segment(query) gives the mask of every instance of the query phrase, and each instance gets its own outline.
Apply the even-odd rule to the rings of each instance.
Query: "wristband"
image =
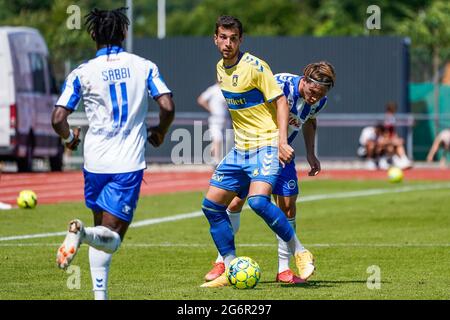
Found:
[[[63,139],[63,141],[65,144],[70,143],[74,140],[74,134],[72,129],[70,129],[69,135],[67,139]]]

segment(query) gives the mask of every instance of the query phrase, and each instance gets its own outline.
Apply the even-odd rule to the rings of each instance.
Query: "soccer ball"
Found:
[[[259,265],[252,259],[248,257],[237,257],[231,261],[230,265],[226,272],[226,275],[231,285],[238,289],[250,289],[256,286],[260,279],[261,273]]]
[[[388,178],[390,182],[394,183],[398,183],[402,181],[403,179],[403,172],[400,168],[396,167],[390,167],[388,171]]]
[[[37,195],[31,190],[24,190],[19,193],[19,195],[17,199],[17,203],[20,208],[31,209],[36,207],[37,203]]]

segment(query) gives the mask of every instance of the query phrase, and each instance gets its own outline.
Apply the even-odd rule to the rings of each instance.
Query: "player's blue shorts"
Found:
[[[232,191],[237,193],[239,197],[246,197],[250,183],[256,181],[261,181],[269,183],[273,188],[280,173],[281,167],[278,158],[278,147],[266,146],[255,150],[241,151],[233,148],[218,165],[210,181],[210,185],[226,190]]]
[[[299,193],[298,182],[297,174],[294,159],[292,161],[286,164],[284,168],[281,169],[281,172],[277,180],[272,192],[273,194],[286,197],[296,195]]]
[[[84,193],[85,191],[85,200],[86,206],[96,212],[105,211],[126,222],[131,222],[136,208],[139,196],[140,188],[143,177],[143,170],[133,172],[116,174],[101,174],[89,172],[83,169],[85,184]]]
[[[292,162],[286,164],[284,168],[281,168],[281,171],[275,184],[273,187],[272,194],[288,197],[296,195],[299,193],[298,181],[296,169],[294,160],[290,161]],[[239,198],[243,199],[247,197],[248,193],[248,188],[241,191],[238,195]]]

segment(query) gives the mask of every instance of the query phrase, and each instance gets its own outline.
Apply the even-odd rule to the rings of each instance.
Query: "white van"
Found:
[[[52,128],[51,123],[51,115],[58,93],[48,58],[48,50],[45,42],[38,30],[26,27],[0,27],[0,160],[16,160],[19,172],[28,172],[32,170],[32,158],[49,158],[51,171],[60,171],[62,167],[62,159],[63,147],[61,141]]]

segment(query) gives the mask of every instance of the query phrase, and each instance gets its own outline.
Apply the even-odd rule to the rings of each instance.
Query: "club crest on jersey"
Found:
[[[258,176],[259,175],[259,171],[256,167],[256,169],[254,169],[252,175],[254,176]]]
[[[232,84],[235,88],[237,86],[238,82],[238,75],[233,75],[232,80]]]

